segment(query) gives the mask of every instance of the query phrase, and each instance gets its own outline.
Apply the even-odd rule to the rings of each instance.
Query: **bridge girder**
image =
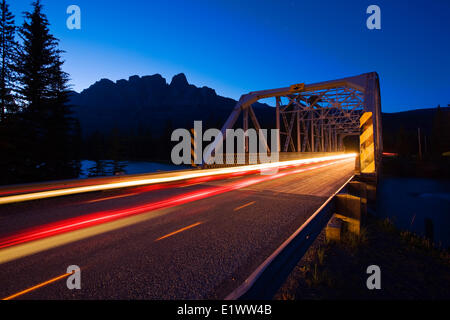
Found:
[[[244,115],[244,130],[248,129],[248,114],[250,114],[256,129],[261,129],[251,105],[259,100],[274,97],[276,101],[276,126],[280,131],[279,144],[282,152],[292,151],[301,152],[322,152],[343,151],[343,137],[350,135],[360,135],[360,126],[359,119],[364,112],[371,112],[373,116],[373,135],[375,154],[375,168],[379,165],[383,148],[382,139],[381,112],[381,104],[379,78],[377,72],[371,72],[352,77],[310,84],[293,85],[289,87],[251,92],[242,96],[226,121],[222,128],[222,136],[226,137],[226,130],[233,128],[242,111]],[[216,141],[209,148],[208,153],[212,154],[222,141]]]

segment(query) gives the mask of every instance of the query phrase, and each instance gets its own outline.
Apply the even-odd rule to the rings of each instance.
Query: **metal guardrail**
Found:
[[[325,203],[298,229],[277,249],[237,288],[224,299],[227,300],[271,300],[291,272],[326,225],[331,218],[335,210],[335,204],[334,200],[335,196],[341,192],[354,177],[354,175],[330,197],[329,197]]]
[[[219,168],[240,166],[245,165],[266,163],[261,161],[259,153],[237,153],[229,154],[225,153],[222,155],[223,159],[221,164],[204,164],[200,166],[204,169]],[[279,152],[278,157],[278,161],[282,162],[285,161],[314,158],[329,156],[340,155],[345,154],[345,152]]]

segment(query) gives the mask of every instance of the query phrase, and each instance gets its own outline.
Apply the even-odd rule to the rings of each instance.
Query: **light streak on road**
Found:
[[[124,188],[133,187],[172,182],[205,177],[249,172],[250,171],[263,170],[314,163],[355,158],[357,154],[345,154],[307,159],[294,160],[279,162],[235,167],[231,167],[218,169],[196,170],[172,172],[160,174],[155,174],[154,177],[142,179],[130,178],[130,180],[110,183],[103,183],[92,185],[51,190],[14,195],[0,197],[0,205],[19,202],[35,200],[53,197],[64,196],[82,193],[117,189]]]
[[[171,197],[166,199],[129,208],[103,211],[61,221],[25,230],[7,237],[0,239],[0,249],[6,248],[33,241],[97,225],[140,214],[150,212],[155,210],[177,206],[210,197],[231,191],[243,188],[259,183],[272,180],[293,174],[309,171],[328,166],[344,161],[348,161],[348,159],[339,160],[316,165],[312,167],[307,167],[265,176],[263,175],[225,184],[225,185],[211,187]],[[2,250],[0,250],[0,263],[2,259]]]

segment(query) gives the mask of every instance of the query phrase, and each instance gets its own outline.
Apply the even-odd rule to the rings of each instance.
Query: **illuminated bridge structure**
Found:
[[[242,96],[222,128],[222,136],[234,126],[242,113],[244,131],[249,129],[249,116],[256,130],[262,129],[251,105],[260,99],[276,98],[276,125],[282,134],[277,136],[280,161],[199,170],[190,169],[142,174],[46,182],[0,187],[0,299],[10,300],[23,297],[34,299],[178,299],[194,300],[201,299],[256,300],[271,299],[323,229],[328,239],[340,238],[341,229],[358,235],[361,229],[361,221],[376,196],[376,179],[382,151],[381,117],[379,79],[375,72],[363,75],[313,84],[299,84],[284,88],[253,92]],[[360,135],[360,174],[355,171],[355,153],[342,152],[343,140],[346,135]],[[65,279],[74,275],[66,266],[77,266],[82,272],[83,283],[80,290],[68,290]],[[216,139],[208,150],[214,150],[224,140]]]
[[[222,129],[222,136],[226,137],[226,130],[233,128],[242,113],[244,131],[248,130],[250,117],[256,130],[260,130],[261,126],[252,107],[254,103],[262,99],[275,98],[276,108],[276,128],[281,131],[278,140],[279,152],[338,152],[344,150],[343,141],[346,136],[360,136],[360,150],[361,172],[371,174],[376,173],[380,163],[383,147],[382,141],[381,108],[379,77],[376,71],[351,77],[311,84],[296,84],[289,87],[251,92],[242,96],[226,121]],[[221,141],[216,141],[210,148],[211,155],[217,149]],[[248,153],[248,138],[245,142],[245,149]]]

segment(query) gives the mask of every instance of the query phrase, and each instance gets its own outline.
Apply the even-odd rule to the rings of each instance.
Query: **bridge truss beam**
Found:
[[[256,129],[261,129],[251,105],[261,99],[275,97],[276,111],[276,127],[280,130],[279,147],[281,152],[334,152],[343,150],[343,139],[350,135],[360,135],[360,125],[359,121],[363,113],[368,112],[372,113],[374,133],[375,161],[376,169],[381,159],[382,149],[381,106],[379,78],[378,73],[372,72],[357,76],[311,84],[301,84],[283,88],[251,92],[242,96],[222,128],[222,136],[226,137],[226,130],[233,128],[242,111],[244,115],[244,130],[248,128],[248,116],[249,112]],[[212,155],[222,141],[215,141],[208,151]]]

